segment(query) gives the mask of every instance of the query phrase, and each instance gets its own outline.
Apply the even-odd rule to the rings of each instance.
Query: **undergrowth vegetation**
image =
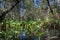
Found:
[[[29,22],[25,21],[18,21],[20,22],[12,20],[6,21],[6,32],[2,31],[0,33],[0,39],[3,35],[6,36],[7,40],[8,39],[18,38],[20,35],[22,30],[27,36],[31,36],[34,35],[38,37],[39,39],[41,36],[41,35],[45,34],[45,30],[48,28],[52,28],[50,27],[55,28],[53,27],[58,28],[60,25],[60,20],[52,19],[50,19],[46,20],[48,19],[44,20],[39,19],[34,21],[33,20],[27,21]],[[4,22],[0,23],[3,24],[3,23]]]

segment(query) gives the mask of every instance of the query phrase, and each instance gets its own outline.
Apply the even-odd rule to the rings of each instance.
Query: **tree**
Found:
[[[4,19],[7,13],[10,12],[20,1],[19,0],[14,0],[15,3],[14,3],[15,4],[10,7],[7,10],[5,10],[2,13],[0,13],[0,23],[3,22],[3,24],[1,28],[1,33],[3,31],[5,33],[6,32],[6,20],[3,19]],[[6,40],[6,35],[4,34],[2,36],[4,40]],[[4,21],[3,20],[4,20]]]
[[[13,0],[15,1],[14,5],[11,5],[13,6],[8,9],[2,12],[0,16],[0,22],[2,22],[2,21],[5,17],[5,15],[13,9],[20,1],[18,0]]]

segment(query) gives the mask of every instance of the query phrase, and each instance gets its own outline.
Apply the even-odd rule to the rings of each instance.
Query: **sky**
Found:
[[[37,4],[39,4],[43,1],[41,0],[34,0],[34,6],[36,9],[39,5]]]
[[[34,7],[38,8],[37,7],[42,3],[42,0],[34,0]],[[49,0],[51,6],[52,5],[53,5],[54,0],[53,2],[53,0]]]
[[[4,8],[4,1],[2,0],[0,0],[0,8]]]
[[[34,7],[37,8],[39,7],[42,2],[42,0],[33,0],[34,2]],[[20,9],[22,12],[24,8],[24,4],[21,0],[20,5]],[[0,1],[0,8],[4,8],[4,5],[3,0],[2,1],[1,3]],[[50,5],[54,4],[53,3],[53,0],[50,0]]]
[[[41,5],[42,1],[42,0],[33,0],[34,4],[34,8],[37,8]],[[20,12],[22,13],[24,10],[24,5],[22,1],[20,3]],[[53,0],[50,0],[50,5],[54,4],[53,3]]]
[[[24,5],[24,4],[21,0],[20,4],[20,8],[17,10],[20,11],[20,15],[24,16],[23,15],[25,10]],[[33,0],[34,2],[34,8],[37,8],[41,5],[42,1],[43,0]],[[0,8],[4,8],[4,1],[2,0],[0,3]],[[54,1],[50,0],[50,5],[54,4],[53,3],[53,2]]]
[[[42,0],[34,0],[34,7],[38,7],[42,2]],[[20,3],[20,7],[23,8],[24,8],[24,5],[22,1]],[[0,1],[0,7],[3,7],[4,6],[3,1],[3,0],[2,1],[1,3]],[[53,0],[50,0],[50,5],[54,4],[53,3]]]

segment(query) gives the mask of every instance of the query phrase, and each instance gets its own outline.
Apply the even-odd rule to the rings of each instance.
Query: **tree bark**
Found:
[[[47,0],[48,7],[49,7],[52,14],[54,14],[49,2],[49,0]]]
[[[13,7],[11,7],[5,11],[4,10],[1,14],[0,12],[0,22],[2,22],[2,21],[5,17],[5,15],[13,9],[20,1],[16,0],[14,0],[15,2],[14,6],[13,4],[12,6]]]

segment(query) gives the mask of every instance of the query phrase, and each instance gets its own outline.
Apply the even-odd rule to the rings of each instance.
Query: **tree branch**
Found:
[[[11,6],[13,7],[11,7],[5,11],[4,10],[1,14],[0,12],[1,15],[0,16],[0,23],[4,18],[4,16],[14,8],[20,1],[16,0],[14,0],[15,2],[15,4]]]
[[[52,14],[54,14],[49,2],[49,0],[47,0],[47,3],[49,7]]]

